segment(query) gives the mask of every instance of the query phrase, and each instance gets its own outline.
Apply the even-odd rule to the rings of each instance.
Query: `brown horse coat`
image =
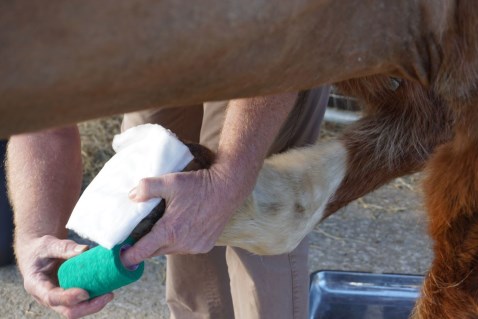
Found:
[[[456,1],[420,1],[348,0],[338,1],[318,0],[276,1],[246,0],[208,0],[188,3],[172,0],[154,1],[150,0],[62,1],[13,0],[0,2],[0,138],[11,134],[71,123],[98,117],[162,105],[186,104],[235,97],[257,96],[281,91],[296,90],[373,74],[387,74],[414,79],[426,85],[435,78],[443,58],[442,33],[455,23]]]

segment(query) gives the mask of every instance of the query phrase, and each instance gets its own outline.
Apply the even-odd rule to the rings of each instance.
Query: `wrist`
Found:
[[[221,191],[223,194],[233,206],[237,206],[241,204],[252,191],[256,182],[260,167],[262,166],[262,160],[256,165],[258,169],[250,162],[252,161],[243,160],[237,157],[230,158],[224,157],[222,158],[218,158],[215,164],[210,169],[212,173],[216,176],[216,178],[222,181]]]

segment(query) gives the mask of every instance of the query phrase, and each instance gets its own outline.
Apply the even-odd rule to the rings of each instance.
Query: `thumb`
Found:
[[[80,245],[75,242],[71,240],[60,240],[52,236],[44,236],[44,245],[45,249],[42,250],[42,257],[52,258],[67,259],[71,258],[82,253],[89,249],[88,245]]]
[[[134,246],[128,249],[127,250],[120,254],[120,258],[123,265],[128,268],[133,267],[141,262],[146,259],[150,257],[154,250],[152,251],[146,250],[141,248],[134,244]]]
[[[137,186],[130,191],[128,195],[131,200],[138,202],[143,202],[153,198],[168,198],[170,194],[171,184],[171,179],[169,175],[165,175],[160,177],[146,178],[141,179]]]
[[[143,237],[130,248],[125,251],[120,256],[122,263],[127,267],[129,267],[138,264],[142,261],[153,256],[157,252],[160,247],[166,243],[165,232],[159,231],[159,227],[157,223],[153,227],[152,231],[147,234]]]

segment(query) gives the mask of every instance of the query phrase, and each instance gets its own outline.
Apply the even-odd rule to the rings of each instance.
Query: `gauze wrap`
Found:
[[[113,148],[116,153],[106,164],[85,190],[76,205],[66,226],[83,237],[91,240],[106,248],[110,249],[125,240],[140,221],[149,214],[156,205],[160,203],[161,198],[155,198],[145,202],[138,203],[130,200],[128,194],[138,183],[144,177],[157,177],[164,174],[183,170],[193,158],[188,148],[169,131],[159,125],[146,124],[131,128],[121,134],[115,136],[113,140]]]

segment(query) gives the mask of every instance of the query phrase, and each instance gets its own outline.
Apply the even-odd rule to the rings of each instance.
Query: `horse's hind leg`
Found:
[[[458,122],[456,135],[453,141],[440,147],[432,157],[427,167],[428,171],[428,176],[425,182],[426,203],[430,221],[429,228],[430,234],[434,242],[434,260],[431,268],[425,280],[421,298],[417,304],[413,318],[417,319],[434,318],[459,319],[478,318],[478,130],[476,126],[478,115],[474,115],[471,107],[469,112],[462,112],[463,119]]]
[[[325,213],[326,217],[354,200],[385,184],[395,178],[421,170],[436,146],[451,140],[453,118],[446,103],[431,91],[426,89],[417,83],[404,80],[394,87],[394,80],[384,76],[375,76],[340,83],[339,88],[347,94],[358,97],[364,102],[364,117],[349,127],[340,138],[342,143],[347,150],[347,173],[341,185],[329,203]]]
[[[402,81],[398,88],[391,86],[390,77],[376,76],[345,82],[340,85],[347,93],[362,98],[367,104],[364,118],[351,126],[339,140],[325,145],[320,144],[279,154],[267,160],[259,175],[254,192],[230,220],[218,241],[218,245],[229,245],[243,248],[257,254],[278,254],[290,251],[310,232],[318,221],[350,202],[384,184],[394,178],[420,170],[436,146],[450,140],[452,119],[448,111],[447,105],[432,92],[413,82]]]

